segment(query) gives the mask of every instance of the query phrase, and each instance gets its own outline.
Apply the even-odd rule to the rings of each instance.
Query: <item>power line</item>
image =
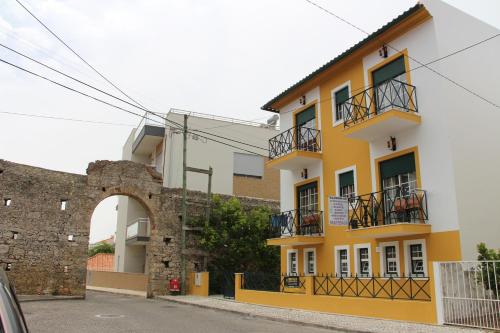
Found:
[[[60,42],[82,61],[101,77],[116,89],[130,100],[134,102],[144,110],[164,119],[167,122],[169,122],[181,128],[182,125],[166,118],[164,118],[147,109],[137,101],[127,94],[107,78],[81,56],[72,48],[65,42],[52,30],[45,24],[25,6],[23,4],[20,0],[16,0],[16,2],[47,30],[51,34]],[[90,86],[86,84],[81,81],[55,70],[59,73],[90,87]],[[242,144],[246,144],[240,141],[231,139],[225,137],[224,139]],[[98,88],[92,87],[109,96],[112,96],[109,94],[104,92]],[[248,144],[246,145],[255,147],[261,149],[268,150],[266,149]],[[205,132],[201,132],[203,133],[216,136],[216,135]],[[37,63],[41,64],[41,63],[37,61],[30,58],[30,60],[36,61]],[[49,67],[43,64],[42,64],[44,66]],[[19,54],[18,52],[14,51],[15,52]],[[116,98],[115,96],[112,97]]]
[[[37,60],[23,53],[1,43],[0,42],[0,46],[18,55],[23,57],[44,67],[51,70],[72,80],[101,93],[134,107],[146,112],[153,114],[163,119],[161,116],[153,112],[152,112],[145,108],[131,103],[119,97],[118,97],[92,85],[78,79],[59,70]],[[173,122],[176,124],[178,123]]]
[[[422,67],[424,67],[439,76],[443,78],[473,95],[495,107],[500,109],[500,105],[497,104],[482,96],[459,83],[445,75],[441,73],[412,57],[408,54],[408,58],[416,62]],[[369,36],[371,34],[359,27],[336,14],[329,10],[310,0],[303,0],[310,4],[331,15],[343,22]],[[375,36],[375,38],[398,53],[402,53],[401,51],[387,43],[381,40],[379,37]]]
[[[28,117],[35,118],[40,118],[54,120],[70,121],[94,124],[113,125],[118,126],[135,127],[135,125],[119,123],[108,122],[98,121],[86,120],[82,119],[70,118],[61,117],[45,115],[37,114],[33,114],[14,112],[4,111],[0,111],[0,114]]]
[[[51,34],[68,49],[96,73],[102,78],[130,100],[140,106],[144,108],[144,106],[127,94],[107,78],[81,56],[72,48],[66,43],[54,32],[36,16],[25,6],[23,4],[20,0],[16,0],[16,2],[47,30]]]
[[[114,108],[142,118],[144,118],[144,116],[101,99],[97,97],[88,94],[58,82],[17,65],[11,63],[1,58],[0,57],[0,61],[15,68],[37,77],[56,85],[99,102]],[[197,135],[211,141],[215,142],[247,152],[257,155],[260,155],[249,150],[239,147],[223,142],[204,136],[188,131],[189,133]],[[179,128],[166,125],[166,124],[153,119],[150,120],[159,124],[162,126],[168,127],[172,129],[179,130]],[[229,138],[223,137],[226,140],[231,141],[235,141]],[[249,145],[245,143],[237,142],[246,145]],[[164,120],[168,120],[168,119],[161,117]]]
[[[121,98],[111,94],[90,84],[89,84],[48,65],[37,60],[23,53],[1,43],[0,42],[0,46],[16,54],[40,65],[72,80],[101,93],[134,107],[146,112],[150,112],[155,115],[167,121],[176,125],[180,124],[174,121],[165,118],[144,108],[131,103]],[[209,135],[221,138],[238,143],[247,145],[249,146],[267,151],[267,148],[263,148],[236,140],[214,134],[200,130],[195,130],[195,131]]]
[[[63,84],[55,81],[49,78],[31,71],[0,58],[0,62],[2,62],[15,68],[25,72],[42,79],[52,83],[61,87],[67,89],[76,93],[92,99],[99,102],[107,105],[114,108],[121,110],[130,114],[144,118],[144,116],[108,102],[101,99],[78,90]]]
[[[428,62],[424,65],[429,65],[440,61],[465,51],[491,40],[500,36],[500,34],[496,34],[494,35],[489,37],[478,42],[472,44],[460,49],[454,51],[446,55]],[[359,91],[370,88],[369,86],[363,86],[358,88],[350,90],[351,96],[354,96],[353,93]],[[414,67],[409,70],[408,73],[426,67],[423,65],[415,67]],[[330,97],[319,100],[320,103],[323,102],[334,99],[332,98],[334,97]],[[294,111],[292,110],[288,111],[282,113],[284,114]]]
[[[214,136],[215,137],[224,139],[229,140],[227,137],[222,136],[207,132],[200,130],[195,129],[191,129],[192,132],[201,133],[208,135]],[[234,141],[234,142],[246,145],[252,147],[267,151],[269,150],[267,148],[263,148],[258,146],[243,142],[236,140],[232,139],[229,141]]]

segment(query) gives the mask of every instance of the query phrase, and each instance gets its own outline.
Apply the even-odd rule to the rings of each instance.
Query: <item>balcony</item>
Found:
[[[427,224],[428,219],[427,196],[426,191],[418,189],[410,190],[406,187],[397,187],[386,190],[367,194],[349,199],[349,231],[354,236],[364,238],[385,238],[423,234],[427,234],[431,232],[431,225]]]
[[[269,140],[269,160],[267,165],[278,169],[289,170],[304,168],[310,163],[321,159],[321,140],[320,131],[316,129],[299,126],[300,127],[295,126],[277,135]]]
[[[148,155],[152,153],[155,149],[158,144],[162,142],[165,134],[165,128],[162,124],[162,121],[160,117],[153,115],[147,112],[142,119],[136,131],[136,133],[132,147],[132,152],[135,154]]]
[[[306,211],[292,210],[276,214],[270,215],[270,235],[271,239],[266,240],[268,245],[301,245],[320,244],[324,242],[323,231],[323,211]]]
[[[368,141],[373,141],[380,138],[393,136],[395,134],[420,124],[421,119],[418,113],[416,90],[415,86],[393,79],[384,82],[375,87],[368,88],[360,93],[353,96],[342,105],[342,109],[344,122],[344,134],[348,137]]]
[[[150,238],[150,223],[149,218],[139,218],[127,226],[126,235],[126,245],[146,245]]]

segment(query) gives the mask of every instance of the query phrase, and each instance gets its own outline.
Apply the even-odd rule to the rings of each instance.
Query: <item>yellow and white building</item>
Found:
[[[262,109],[279,113],[281,133],[269,141],[270,157],[269,165],[281,171],[281,212],[270,219],[273,238],[267,240],[269,246],[281,246],[281,274],[300,278],[282,282],[282,291],[293,291],[294,286],[298,293],[263,293],[237,289],[237,300],[350,314],[435,323],[437,319],[433,262],[476,259],[476,244],[483,242],[494,249],[499,247],[500,224],[496,199],[500,182],[500,109],[460,87],[457,83],[478,95],[498,101],[499,77],[498,57],[500,42],[495,40],[448,57],[452,53],[498,33],[497,29],[441,1],[422,1],[377,31],[266,103]]]

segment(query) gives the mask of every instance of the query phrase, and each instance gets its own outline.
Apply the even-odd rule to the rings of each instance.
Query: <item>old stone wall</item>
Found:
[[[124,195],[132,197],[142,204],[148,213],[151,221],[151,238],[146,248],[149,271],[148,276],[148,295],[159,295],[167,293],[166,286],[168,279],[180,276],[180,222],[182,190],[162,187],[161,175],[149,166],[129,161],[99,161],[89,164],[87,176],[54,171],[0,160],[0,261],[21,294],[85,295],[86,265],[91,216],[97,205],[106,198],[115,195]],[[190,215],[200,215],[205,193],[189,191],[188,196]],[[196,237],[190,237],[188,243],[195,247],[188,249],[188,269],[194,269],[194,265],[202,260],[200,251],[196,247]],[[278,202],[241,197],[241,202],[246,207],[265,205],[278,210]]]

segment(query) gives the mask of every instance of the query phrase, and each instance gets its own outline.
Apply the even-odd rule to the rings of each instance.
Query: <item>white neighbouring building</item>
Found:
[[[279,171],[265,167],[267,151],[229,141],[219,137],[231,138],[258,147],[267,148],[268,140],[278,134],[277,117],[275,117],[266,124],[206,114],[171,109],[169,113],[160,115],[169,120],[182,125],[184,116],[188,114],[188,125],[189,131],[187,147],[187,163],[189,167],[204,169],[213,168],[212,185],[212,193],[218,194],[235,195],[279,200]],[[122,159],[152,165],[162,178],[164,187],[173,188],[182,188],[183,138],[182,130],[170,123],[166,126],[160,117],[147,113],[137,128],[133,129],[123,147]],[[147,213],[140,203],[132,198],[119,197],[115,252],[115,271],[122,272],[145,273],[149,269],[145,266],[146,250],[149,239],[149,221]],[[187,190],[207,191],[208,175],[189,172],[187,180]],[[208,137],[257,153],[256,155],[203,138]],[[219,136],[215,137],[207,134],[194,132],[196,129]]]

